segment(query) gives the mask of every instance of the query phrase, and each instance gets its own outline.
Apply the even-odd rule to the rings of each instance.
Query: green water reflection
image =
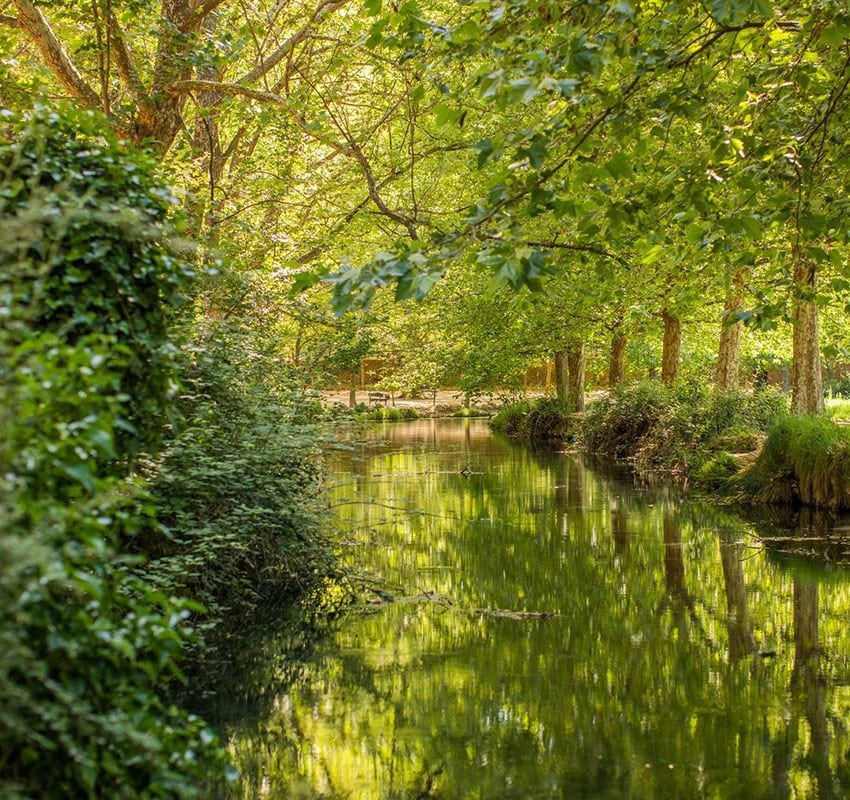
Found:
[[[672,492],[641,487],[628,475],[609,474],[572,456],[535,454],[492,437],[482,422],[420,421],[381,429],[375,441],[333,459],[335,511],[351,539],[347,554],[408,596],[428,591],[453,598],[456,609],[428,603],[392,605],[350,616],[295,672],[294,680],[226,722],[232,756],[244,775],[238,798],[327,798],[357,800],[433,798],[836,798],[850,794],[850,663],[850,585],[840,568],[820,570],[770,557],[753,534],[753,523],[704,504],[682,501]],[[558,612],[555,618],[517,619],[469,613],[470,607]],[[275,644],[265,643],[271,661]]]

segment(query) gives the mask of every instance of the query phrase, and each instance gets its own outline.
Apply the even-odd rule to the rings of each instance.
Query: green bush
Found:
[[[380,407],[371,408],[366,414],[361,415],[361,419],[372,421],[379,421],[396,422],[408,420],[418,419],[419,415],[414,408],[400,408]]]
[[[740,464],[730,453],[722,451],[711,456],[703,463],[698,468],[693,476],[694,483],[701,488],[716,490],[722,490],[727,489],[740,470]]]
[[[513,437],[521,437],[525,420],[531,408],[531,404],[527,400],[515,403],[509,404],[501,408],[492,418],[489,423],[492,430]]]
[[[742,476],[739,485],[748,497],[762,502],[803,504],[845,510],[850,508],[850,427],[837,425],[825,417],[789,415],[780,419],[772,428],[756,461]]]
[[[105,127],[97,116],[80,114],[69,117],[42,110],[23,119],[6,118],[4,144],[0,144],[0,216],[26,233],[12,242],[9,229],[2,233],[4,257],[15,262],[15,270],[0,270],[0,295],[14,301],[20,315],[29,320],[19,344],[27,338],[29,327],[52,332],[72,346],[97,332],[120,349],[126,361],[117,378],[117,391],[123,394],[121,423],[113,443],[120,452],[134,452],[157,443],[174,390],[174,362],[176,350],[168,334],[173,311],[184,302],[184,292],[193,274],[184,260],[176,256],[166,218],[177,201],[153,176],[154,164],[148,157],[101,134]]]
[[[505,406],[490,420],[490,427],[495,431],[513,437],[539,443],[552,443],[564,441],[570,435],[569,410],[563,402],[555,398],[542,397],[532,402],[526,401]]]
[[[156,461],[146,464],[146,472],[157,507],[156,522],[129,543],[134,551],[147,557],[140,574],[164,593],[190,597],[205,606],[196,624],[207,635],[207,648],[225,632],[221,622],[245,624],[274,603],[309,593],[333,574],[334,563],[323,536],[324,523],[315,421],[324,411],[299,391],[283,370],[253,367],[254,375],[235,356],[241,337],[232,331],[223,344],[214,346],[207,342],[192,371],[183,377],[191,392],[192,407],[184,412],[188,421]],[[260,376],[274,374],[274,383]]]
[[[452,413],[452,417],[457,418],[481,418],[489,416],[487,412],[481,409],[473,407],[464,407],[457,409]]]
[[[725,450],[747,450],[757,448],[763,435],[773,422],[787,411],[787,398],[771,389],[750,394],[742,392],[718,393],[695,384],[685,384],[669,389],[658,384],[650,383],[620,388],[604,399],[592,405],[582,420],[580,438],[585,449],[607,457],[631,459],[642,466],[685,473],[699,468],[713,453]]]
[[[659,383],[645,382],[616,389],[607,397],[589,405],[581,423],[580,438],[585,449],[598,455],[611,458],[622,459],[633,457],[641,442],[658,423],[664,410],[669,407],[670,401],[669,393]]]
[[[165,700],[164,686],[179,676],[178,660],[192,634],[186,621],[197,605],[167,595],[140,577],[122,545],[147,526],[156,506],[139,480],[128,478],[120,457],[144,442],[157,442],[174,380],[172,347],[168,341],[169,303],[186,272],[159,243],[167,237],[162,222],[169,195],[145,173],[146,161],[108,140],[85,131],[77,133],[62,118],[40,115],[30,122],[14,123],[14,145],[0,145],[0,365],[0,526],[0,796],[7,798],[101,798],[158,800],[203,797],[206,780],[219,781],[225,774],[223,751],[201,721]]]

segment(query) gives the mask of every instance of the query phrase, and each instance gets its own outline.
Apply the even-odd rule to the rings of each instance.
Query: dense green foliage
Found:
[[[192,662],[229,632],[220,624],[226,619],[249,625],[262,607],[315,590],[334,568],[321,537],[321,493],[314,428],[317,405],[305,399],[294,378],[271,370],[245,333],[206,329],[186,314],[174,316],[192,271],[168,248],[168,192],[156,181],[150,161],[94,130],[94,122],[39,113],[14,125],[14,142],[0,149],[5,171],[0,176],[3,224],[0,234],[0,363],[0,471],[2,475],[0,563],[0,794],[13,800],[36,798],[190,798],[207,796],[208,786],[228,777],[223,750],[206,724],[167,699],[192,647]]]
[[[490,422],[491,428],[497,432],[536,443],[561,443],[570,436],[570,418],[568,405],[557,399],[544,397],[532,402],[521,402],[509,404],[500,409]]]
[[[408,409],[357,407],[357,392],[373,387],[415,398],[455,386],[468,405],[496,397],[513,401],[493,419],[493,429],[534,442],[562,442],[576,433],[586,451],[688,476],[708,487],[725,488],[768,439],[745,481],[751,497],[845,506],[845,433],[819,418],[779,419],[789,408],[806,415],[823,411],[825,386],[846,390],[850,351],[846,320],[850,305],[850,14],[839,0],[681,0],[481,1],[279,0],[7,0],[0,11],[0,158],[0,479],[3,483],[0,633],[0,788],[13,797],[191,797],[223,772],[221,752],[198,721],[161,699],[189,647],[195,656],[270,604],[317,588],[334,570],[320,537],[322,483],[312,423],[328,416],[303,388],[347,391],[351,419],[394,421],[414,416]],[[588,387],[610,391],[574,423]]]
[[[135,561],[127,557],[124,543],[149,522],[155,506],[145,487],[116,463],[121,435],[131,430],[129,420],[159,401],[172,372],[160,364],[151,368],[151,396],[139,388],[140,406],[126,394],[129,385],[139,380],[154,346],[148,332],[155,331],[157,349],[165,346],[165,305],[155,296],[140,312],[148,321],[135,342],[131,315],[113,329],[105,324],[96,295],[82,304],[79,320],[67,304],[75,283],[62,280],[64,266],[89,262],[105,276],[129,269],[129,256],[142,254],[152,266],[147,279],[158,288],[155,265],[171,264],[169,255],[151,240],[148,224],[111,228],[114,219],[135,219],[136,209],[120,199],[125,190],[134,203],[136,161],[106,176],[95,170],[91,196],[80,200],[97,207],[102,184],[112,182],[97,223],[82,215],[63,186],[63,172],[85,148],[85,134],[72,138],[61,123],[48,130],[41,122],[20,129],[15,147],[3,150],[6,167],[16,166],[0,185],[0,195],[14,200],[4,211],[0,247],[3,325],[0,329],[0,361],[3,365],[0,402],[0,471],[2,475],[0,591],[0,792],[5,797],[199,798],[206,780],[223,776],[223,760],[212,733],[197,719],[168,703],[160,690],[179,673],[177,660],[190,632],[184,623],[195,605],[169,596],[137,574]],[[46,151],[57,154],[52,169],[55,192],[23,180]],[[105,162],[122,163],[124,151],[108,139],[87,140]],[[105,241],[117,245],[113,258]]]
[[[6,119],[3,132],[7,144],[0,144],[0,216],[15,221],[23,236],[5,244],[5,267],[0,288],[34,329],[51,332],[72,346],[94,335],[124,361],[113,375],[117,379],[116,394],[124,395],[114,444],[120,454],[155,444],[161,437],[168,404],[174,393],[174,346],[168,337],[168,325],[192,274],[185,260],[178,258],[165,221],[176,200],[163,185],[151,177],[153,162],[135,149],[105,142],[97,133],[103,121],[95,115],[63,116],[53,111],[41,111],[22,120]]]
[[[819,506],[840,510],[850,509],[850,428],[838,425],[825,418],[809,416],[784,416],[772,429],[756,461],[740,477],[738,483],[747,497],[761,502],[799,504]]]
[[[188,596],[204,605],[196,626],[207,634],[207,648],[276,604],[308,595],[333,573],[333,561],[322,537],[322,490],[314,419],[317,409],[305,401],[293,378],[267,370],[263,380],[261,364],[243,364],[232,343],[246,344],[244,336],[232,332],[223,345],[208,343],[194,370],[182,376],[191,392],[191,413],[157,459],[142,466],[156,504],[156,522],[128,543],[132,550],[147,557],[139,574],[169,595]]]
[[[580,439],[584,448],[595,455],[632,460],[642,466],[682,472],[698,469],[714,452],[747,452],[756,449],[764,435],[787,408],[787,400],[782,394],[772,391],[763,391],[752,394],[712,392],[693,384],[682,384],[670,390],[655,384],[640,384],[620,389],[591,405],[581,424]]]
[[[415,419],[419,416],[415,409],[409,408],[375,407],[357,416],[361,419],[372,421],[382,421],[397,422],[405,420]]]

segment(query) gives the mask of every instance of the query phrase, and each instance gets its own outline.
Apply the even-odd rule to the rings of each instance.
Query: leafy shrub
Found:
[[[365,415],[361,415],[361,418],[370,421],[379,421],[396,422],[408,420],[418,419],[419,415],[414,408],[400,408],[380,407],[371,408]]]
[[[719,393],[695,384],[682,384],[670,390],[655,383],[619,388],[611,396],[592,405],[582,420],[581,441],[587,450],[607,457],[631,459],[643,466],[681,472],[698,469],[714,452],[758,446],[763,434],[777,418],[787,411],[787,399],[780,393],[768,390],[749,394],[741,392]]]
[[[167,596],[139,577],[121,544],[147,525],[155,507],[139,482],[125,477],[116,459],[143,440],[156,441],[173,380],[166,305],[185,273],[160,244],[167,195],[143,172],[144,160],[89,132],[76,136],[61,118],[37,117],[30,123],[16,123],[14,145],[0,145],[0,356],[3,372],[0,384],[0,610],[0,794],[5,798],[104,798],[157,800],[202,797],[206,781],[224,776],[223,751],[201,721],[164,700],[162,688],[179,674],[178,659],[191,635],[185,621],[196,605]]]
[[[694,473],[694,481],[697,485],[707,489],[720,490],[728,488],[733,480],[738,474],[740,470],[740,464],[729,452],[721,451],[709,457]]]
[[[490,426],[493,431],[514,437],[521,437],[525,420],[531,408],[531,404],[527,400],[515,403],[509,404],[501,408],[490,421]]]
[[[850,428],[838,425],[825,417],[788,415],[782,418],[773,426],[756,461],[741,477],[740,485],[747,496],[760,501],[771,503],[794,503],[838,509],[850,509]]]
[[[488,412],[478,408],[472,407],[464,407],[457,409],[452,413],[452,417],[457,418],[480,418],[488,416]]]
[[[71,347],[50,334],[36,334],[23,346],[9,347],[7,336],[0,337],[0,354],[8,374],[0,392],[0,470],[2,477],[0,571],[0,795],[10,798],[61,797],[114,798],[189,798],[201,796],[205,779],[223,775],[223,754],[201,721],[165,702],[158,692],[178,674],[176,662],[191,632],[184,625],[192,606],[164,595],[136,576],[119,544],[144,524],[152,506],[136,485],[89,464],[105,460],[114,449],[114,425],[121,411],[113,393],[115,362],[101,356],[104,346],[99,336]],[[43,391],[46,378],[52,380],[53,392]],[[83,363],[87,369],[69,369]]]
[[[120,348],[127,360],[117,379],[117,389],[122,395],[123,422],[116,432],[115,445],[119,451],[133,452],[157,442],[174,388],[173,374],[175,349],[168,336],[171,312],[183,302],[183,292],[192,276],[185,262],[171,251],[166,219],[176,200],[153,176],[154,165],[148,157],[101,134],[105,127],[96,116],[81,114],[70,117],[43,110],[26,117],[5,120],[7,143],[0,145],[0,215],[26,233],[15,242],[4,236],[4,257],[14,260],[15,269],[0,271],[0,296],[12,299],[31,327],[52,332],[71,345],[97,332]]]
[[[584,447],[589,451],[602,456],[618,459],[632,457],[640,443],[653,427],[657,425],[664,409],[669,406],[669,393],[658,383],[646,382],[628,386],[619,387],[607,397],[599,400],[589,406],[582,420],[580,437]]]
[[[490,421],[490,425],[493,430],[514,437],[534,442],[561,442],[569,436],[569,410],[563,402],[555,398],[544,397],[532,402],[520,402],[503,407]]]
[[[231,334],[231,344],[208,348],[184,382],[192,388],[192,407],[183,430],[168,444],[160,458],[145,467],[157,505],[157,522],[129,543],[135,551],[148,557],[141,571],[145,579],[165,593],[191,597],[206,607],[197,624],[201,630],[220,638],[222,621],[251,621],[263,607],[309,592],[333,573],[333,560],[324,540],[317,438],[313,421],[324,413],[280,373],[277,383],[259,383],[233,355],[239,336]]]

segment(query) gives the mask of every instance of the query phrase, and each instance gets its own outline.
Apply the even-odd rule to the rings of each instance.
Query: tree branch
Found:
[[[251,89],[245,86],[233,83],[226,83],[207,80],[193,79],[176,81],[169,87],[169,91],[176,94],[184,94],[195,91],[213,92],[225,96],[242,96],[279,106],[290,107],[287,99],[275,93]]]
[[[41,53],[45,62],[58,80],[74,97],[90,107],[101,108],[101,99],[86,81],[70,58],[64,46],[56,36],[47,19],[31,0],[12,0],[19,13],[16,27],[26,32]]]
[[[288,38],[273,52],[259,64],[236,81],[240,85],[252,83],[266,74],[289,55],[298,44],[309,37],[315,25],[324,17],[346,4],[349,0],[322,0],[311,17],[308,24]]]
[[[4,14],[0,14],[0,24],[7,26],[7,27],[20,28],[21,26],[18,18]]]
[[[150,106],[151,100],[138,73],[131,51],[116,17],[110,8],[108,12],[108,21],[110,32],[110,38],[114,49],[116,68],[121,79],[135,101],[141,105]]]

